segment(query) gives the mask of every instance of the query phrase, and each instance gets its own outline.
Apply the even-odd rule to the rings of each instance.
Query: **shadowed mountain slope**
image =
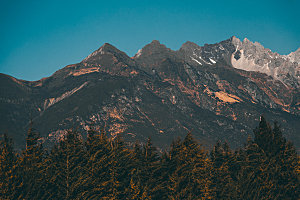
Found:
[[[113,46],[106,43],[79,63],[66,66],[49,77],[35,82],[22,81],[3,74],[0,77],[0,108],[1,114],[0,131],[7,131],[15,140],[17,146],[21,148],[25,138],[26,129],[31,118],[44,140],[50,142],[57,140],[70,128],[74,127],[86,134],[91,125],[104,128],[113,137],[121,133],[127,141],[132,142],[136,140],[144,141],[149,137],[161,148],[167,147],[174,137],[183,136],[190,130],[200,142],[207,146],[214,144],[216,140],[226,140],[234,147],[241,146],[247,139],[263,113],[269,120],[278,121],[289,139],[299,148],[300,113],[299,102],[299,56],[297,52],[284,56],[274,53],[257,43],[253,43],[245,39],[242,43],[236,36],[219,43],[200,46],[191,42],[186,42],[178,51],[174,51],[155,40],[143,48],[132,58]]]

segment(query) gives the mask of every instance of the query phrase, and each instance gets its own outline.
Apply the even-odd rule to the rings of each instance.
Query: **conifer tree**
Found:
[[[234,157],[227,143],[225,142],[222,146],[220,142],[217,142],[211,153],[212,171],[211,169],[212,177],[212,188],[215,199],[235,199],[237,196],[237,189],[236,184],[233,179],[232,176],[231,169],[234,165],[233,161]]]
[[[13,199],[15,190],[19,180],[17,179],[16,174],[16,164],[17,158],[13,147],[13,143],[11,139],[5,134],[4,133],[3,137],[0,142],[0,199]]]
[[[46,190],[45,171],[45,167],[43,163],[44,161],[44,154],[45,152],[43,147],[39,140],[40,139],[39,134],[33,127],[33,123],[30,121],[30,126],[27,133],[26,142],[26,149],[22,153],[19,159],[18,158],[17,174],[21,181],[21,182],[16,191],[17,198],[24,199],[37,199],[44,198],[44,195],[47,194]]]
[[[130,157],[132,168],[130,176],[130,183],[127,189],[128,199],[152,199],[150,194],[150,190],[148,186],[148,178],[151,178],[145,175],[148,170],[144,169],[146,165],[145,160],[145,146],[142,148],[140,144],[136,141],[132,150],[128,150],[130,151]]]
[[[109,167],[110,169],[109,163],[111,148],[106,134],[103,130],[99,133],[100,132],[93,130],[89,130],[88,136],[86,144],[88,159],[88,161],[85,167],[85,171],[84,176],[82,180],[82,184],[84,189],[81,195],[83,199],[92,199],[103,198],[107,196],[107,185],[110,179],[109,172]]]
[[[148,138],[147,142],[144,146],[142,152],[142,164],[139,168],[141,171],[141,180],[144,188],[147,188],[149,195],[152,196],[155,191],[156,183],[156,177],[158,176],[158,172],[157,170],[158,166],[159,158],[156,148],[153,145],[150,138]]]
[[[292,144],[286,141],[283,137],[279,127],[276,122],[273,129],[263,116],[258,126],[254,131],[255,136],[254,141],[249,141],[245,152],[246,156],[243,164],[239,180],[239,184],[241,191],[242,198],[261,199],[299,199],[299,177],[296,172],[297,160],[298,158],[295,150]]]
[[[170,176],[169,191],[169,199],[212,199],[210,187],[211,181],[209,176],[210,164],[206,153],[199,144],[195,141],[189,132],[177,150],[179,150],[172,159],[175,159],[177,164],[176,168]],[[175,155],[173,151],[175,150],[171,149],[172,154]]]
[[[129,151],[126,147],[125,149],[124,143],[120,136],[119,134],[117,137],[110,141],[111,149],[109,153],[109,171],[108,169],[109,176],[109,180],[106,182],[104,182],[106,195],[105,198],[114,199],[125,199],[127,195],[125,191],[128,187],[130,183],[130,173],[132,169],[132,164],[130,160],[129,159]]]
[[[83,143],[77,131],[69,130],[65,136],[63,140],[60,141],[59,145],[54,148],[50,155],[51,161],[51,167],[49,168],[49,172],[52,173],[51,185],[52,191],[54,193],[52,198],[57,199],[75,199],[81,194],[83,189],[81,184],[84,170],[83,169],[86,162],[85,152],[83,147]]]
[[[147,185],[145,186],[142,185],[141,181],[141,177],[140,173],[141,173],[139,169],[133,169],[130,176],[130,182],[129,187],[126,192],[128,196],[127,199],[136,200],[151,200],[152,198],[150,194],[149,196],[149,190]]]
[[[162,200],[164,199],[168,199],[168,190],[169,178],[171,174],[170,165],[170,157],[168,153],[169,152],[163,152],[161,156],[160,157],[159,163],[156,170],[156,174],[154,178],[155,178],[156,183],[156,187],[155,187],[151,197],[152,197],[152,199]]]
[[[270,166],[270,175],[272,178],[272,183],[277,186],[273,193],[278,194],[278,198],[283,199],[299,199],[300,195],[300,177],[297,173],[297,167],[299,167],[299,158],[294,147],[291,142],[285,142],[281,151],[275,156],[270,159],[270,163],[274,164]]]

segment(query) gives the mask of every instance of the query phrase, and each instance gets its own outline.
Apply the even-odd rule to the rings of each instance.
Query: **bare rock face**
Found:
[[[300,65],[300,55],[299,50],[286,56],[287,55],[279,55],[278,53],[274,53],[270,50],[265,48],[258,42],[253,43],[246,38],[242,42],[237,38],[233,37],[232,42],[236,48],[232,55],[231,59],[231,63],[233,67],[244,70],[249,71],[257,71],[272,76],[273,78],[281,81],[289,87],[298,88],[300,83],[299,69]]]
[[[225,62],[235,68],[247,71],[257,71],[272,76],[274,79],[279,80],[288,86],[294,88],[299,88],[300,80],[300,49],[287,55],[279,55],[278,53],[274,53],[269,49],[264,48],[261,44],[257,42],[253,43],[246,38],[242,41],[234,36],[229,39],[216,44],[208,45],[201,47],[194,43],[190,42],[184,43],[179,52],[187,62],[202,65],[211,65],[216,64],[216,62]]]
[[[218,61],[219,63],[224,62],[228,65],[232,54],[235,50],[235,46],[232,44],[231,39],[229,39],[216,44],[206,44],[202,47],[201,47],[196,44],[191,42],[187,42],[184,44],[182,46],[178,52],[178,55],[183,57],[183,59],[187,62],[191,64],[197,64],[201,66],[206,65],[215,65]]]
[[[291,52],[287,57],[291,60],[289,61],[294,62],[298,63],[299,66],[300,60],[300,48],[294,52]]]
[[[219,140],[226,140],[234,147],[241,146],[252,132],[262,114],[272,121],[277,121],[281,124],[286,135],[299,149],[300,111],[299,70],[299,51],[283,56],[266,49],[258,43],[253,43],[246,39],[241,41],[235,36],[219,43],[200,46],[191,42],[186,42],[178,51],[174,51],[155,40],[138,51],[135,56],[131,58],[115,47],[106,43],[79,63],[70,65],[56,72],[50,77],[33,82],[18,80],[4,74],[0,74],[0,131],[9,133],[16,141],[17,147],[21,148],[24,143],[26,130],[29,120],[33,119],[35,127],[39,130],[43,139],[47,143],[52,143],[58,140],[69,128],[76,127],[85,135],[92,125],[103,128],[113,137],[120,133],[129,142],[144,141],[149,137],[161,148],[167,148],[171,141],[178,136],[182,137],[190,130],[200,142],[209,147]]]

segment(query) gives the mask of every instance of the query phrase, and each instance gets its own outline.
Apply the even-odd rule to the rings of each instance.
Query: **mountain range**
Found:
[[[270,121],[278,121],[286,137],[294,143],[299,151],[300,147],[300,49],[287,55],[281,55],[265,48],[257,42],[253,43],[246,38],[242,41],[234,36],[226,40],[215,44],[207,44],[200,46],[192,42],[185,42],[177,52],[170,49],[156,40],[144,46],[133,58],[110,44],[106,43],[79,63],[69,65],[57,71],[49,77],[36,81],[28,81],[20,80],[5,74],[0,74],[0,131],[9,135],[13,138],[18,148],[23,148],[27,129],[31,120],[45,143],[52,143],[58,140],[72,127],[85,134],[91,127],[104,129],[112,138],[121,133],[127,142],[144,141],[150,136],[154,144],[162,149],[166,148],[174,138],[185,136],[189,131],[204,145],[210,147],[218,140],[227,141],[233,148],[242,146],[253,132],[262,114]]]

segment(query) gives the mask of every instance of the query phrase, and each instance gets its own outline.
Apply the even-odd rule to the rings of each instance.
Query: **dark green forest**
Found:
[[[153,146],[150,139],[144,144],[127,145],[119,135],[113,139],[109,138],[105,132],[91,129],[85,140],[78,131],[70,130],[59,143],[54,145],[50,150],[45,148],[39,139],[39,134],[31,127],[28,131],[26,141],[26,149],[21,152],[14,150],[13,141],[5,135],[1,138],[0,155],[0,199],[59,199],[175,199],[214,199],[261,200],[265,199],[276,200],[295,200],[299,199],[300,190],[299,179],[300,170],[299,165],[299,157],[292,143],[287,141],[283,136],[280,126],[276,123],[272,126],[262,117],[258,126],[254,131],[254,138],[248,138],[243,147],[235,150],[230,149],[227,143],[217,142],[211,151],[207,151],[193,138],[192,133],[188,133],[184,139],[178,139],[173,141],[168,151],[161,153]]]

